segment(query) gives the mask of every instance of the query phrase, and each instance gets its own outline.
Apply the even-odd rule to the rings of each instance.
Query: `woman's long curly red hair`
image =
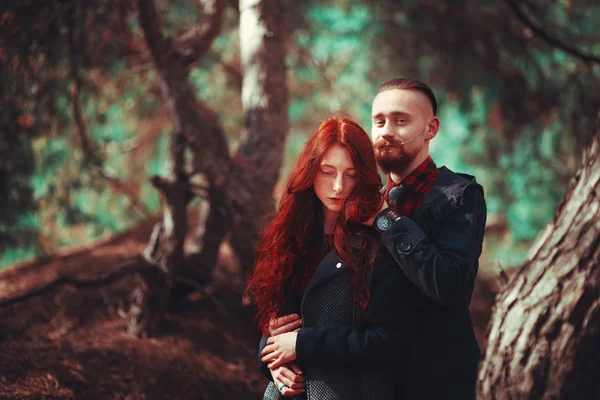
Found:
[[[362,248],[354,249],[351,242],[351,235],[367,236],[361,224],[379,209],[383,200],[380,190],[382,186],[370,140],[367,134],[356,122],[344,117],[334,117],[326,120],[312,133],[291,174],[274,219],[263,231],[258,241],[256,266],[247,286],[247,293],[257,308],[256,321],[262,332],[267,333],[269,320],[278,314],[284,302],[284,282],[291,276],[300,276],[306,265],[301,262],[314,247],[313,235],[317,232],[323,232],[322,205],[314,191],[313,184],[324,156],[331,147],[337,144],[347,149],[358,172],[356,184],[344,204],[344,210],[336,222],[333,239],[334,248],[351,270],[350,277],[351,291],[363,308],[368,303],[367,268],[361,268],[368,260],[367,248],[368,240],[361,240]]]

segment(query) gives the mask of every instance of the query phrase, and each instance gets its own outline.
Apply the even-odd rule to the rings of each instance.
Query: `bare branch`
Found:
[[[164,278],[173,282],[193,287],[197,291],[210,300],[218,307],[220,312],[224,315],[228,315],[226,307],[201,285],[191,279],[175,274],[163,271],[157,266],[147,263],[142,256],[138,256],[131,259],[127,260],[113,270],[103,275],[93,278],[83,279],[73,276],[59,274],[53,279],[44,285],[22,294],[0,300],[0,307],[7,307],[45,294],[64,285],[70,285],[77,288],[87,288],[103,286],[109,284],[133,274],[146,272],[154,270],[158,271]]]
[[[103,170],[102,160],[95,152],[88,136],[87,128],[83,116],[81,109],[80,92],[83,85],[83,80],[79,74],[79,70],[77,62],[78,47],[75,39],[77,5],[73,5],[67,13],[68,37],[69,68],[72,81],[71,99],[73,116],[77,127],[76,131],[78,136],[79,142],[85,158],[91,171],[95,174],[106,180],[110,187],[128,197],[135,209],[139,211],[144,217],[149,217],[151,214],[143,203],[139,201],[137,194],[129,190],[126,184],[116,178],[108,176]],[[83,30],[79,41],[83,42]]]
[[[94,164],[98,162],[93,151],[92,146],[88,138],[86,127],[81,110],[79,94],[82,86],[82,80],[79,74],[76,60],[77,52],[75,41],[75,15],[77,11],[77,7],[75,4],[67,13],[68,37],[69,63],[71,77],[73,81],[71,92],[72,108],[73,114],[77,127],[77,131],[81,147],[86,158]]]
[[[151,216],[152,214],[148,209],[144,203],[140,201],[137,194],[127,186],[127,183],[117,178],[107,175],[104,171],[101,166],[98,169],[98,175],[105,180],[112,189],[126,196],[130,201],[133,207],[142,215],[147,218]]]
[[[139,14],[139,19],[145,38],[154,62],[159,68],[164,68],[169,59],[167,41],[162,34],[161,29],[160,20],[153,0],[137,0],[136,2]]]
[[[134,61],[132,64],[136,66],[139,64],[139,59],[135,59],[140,56],[141,51],[143,47],[143,43],[132,34],[129,28],[128,19],[127,21],[128,14],[127,5],[125,0],[114,0],[120,32],[119,32],[124,45],[130,53],[125,56],[129,56],[130,60]]]
[[[149,264],[144,263],[139,257],[132,260],[128,260],[112,271],[102,276],[88,280],[83,280],[75,277],[59,274],[53,279],[44,285],[22,294],[0,300],[0,307],[5,307],[43,295],[61,286],[68,284],[77,287],[90,287],[106,285],[131,274],[141,272],[148,269]]]
[[[199,5],[203,10],[206,19],[204,23],[195,25],[183,34],[175,41],[174,46],[183,58],[186,65],[189,65],[201,58],[208,52],[214,40],[219,34],[223,18],[224,10],[226,5],[224,0],[197,0]]]
[[[594,63],[600,63],[600,58],[592,54],[586,54],[572,47],[561,40],[550,35],[532,21],[521,9],[515,0],[505,0],[508,5],[520,21],[530,29],[537,36],[552,46],[556,47],[577,58],[583,61],[587,64]]]

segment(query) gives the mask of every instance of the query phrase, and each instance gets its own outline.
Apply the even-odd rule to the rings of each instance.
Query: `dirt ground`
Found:
[[[175,310],[170,310],[166,317],[166,327],[156,339],[138,339],[126,333],[127,300],[134,278],[130,277],[101,288],[79,289],[66,286],[30,300],[0,309],[0,399],[259,399],[267,381],[259,375],[256,366],[256,349],[258,334],[252,324],[251,309],[242,306],[239,294],[242,283],[222,267],[217,274],[212,294],[227,307],[227,314],[218,311],[210,300],[194,293]],[[106,272],[142,250],[150,234],[153,220],[101,244],[19,265],[0,274],[0,299],[26,292],[51,280],[58,273],[75,275],[79,277],[92,277]],[[477,285],[471,306],[478,339],[482,345],[497,286],[495,282],[481,280]]]

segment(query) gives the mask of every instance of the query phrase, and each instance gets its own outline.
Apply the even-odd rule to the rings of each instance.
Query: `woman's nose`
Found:
[[[337,176],[334,182],[333,188],[334,192],[338,193],[338,194],[342,192],[343,188],[343,183],[342,176]]]

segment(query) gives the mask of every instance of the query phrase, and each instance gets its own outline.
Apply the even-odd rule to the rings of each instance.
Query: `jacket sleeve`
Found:
[[[296,342],[296,358],[299,364],[304,367],[330,365],[335,366],[380,367],[411,362],[414,349],[414,306],[410,292],[410,283],[395,266],[393,260],[388,256],[387,267],[378,269],[379,263],[375,267],[369,304],[365,312],[365,322],[361,327],[343,326],[333,326],[322,328],[300,328]]]
[[[486,207],[482,190],[475,187],[467,187],[463,195],[463,204],[440,219],[439,223],[440,229],[438,242],[432,242],[415,222],[408,218],[403,217],[394,223],[390,229],[382,234],[383,242],[406,275],[424,294],[441,305],[452,305],[464,298],[470,298],[471,294],[468,282],[473,280],[477,272],[478,259],[481,253],[486,215]]]
[[[258,363],[259,369],[263,376],[264,376],[271,381],[273,381],[273,378],[270,371],[268,367],[268,363],[262,362],[261,359],[262,358],[261,353],[266,346],[267,344],[267,340],[268,339],[263,336],[262,336],[259,344],[258,355]]]

